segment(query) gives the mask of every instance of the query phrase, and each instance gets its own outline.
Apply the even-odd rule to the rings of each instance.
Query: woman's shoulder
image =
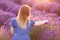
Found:
[[[12,21],[16,20],[16,18],[12,18]]]
[[[16,18],[12,18],[11,23],[11,24],[14,28],[16,25]]]
[[[35,21],[31,20],[30,19],[31,24],[35,24]]]
[[[11,22],[12,20],[12,22],[16,22],[16,18],[12,18]]]

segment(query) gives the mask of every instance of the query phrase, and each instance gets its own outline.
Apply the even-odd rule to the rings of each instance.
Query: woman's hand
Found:
[[[34,26],[38,26],[42,25],[49,22],[47,21],[49,20],[45,20],[43,21],[39,21],[35,22]]]

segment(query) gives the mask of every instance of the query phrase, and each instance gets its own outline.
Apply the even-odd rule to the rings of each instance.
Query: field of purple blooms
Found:
[[[48,20],[49,22],[46,24],[36,27],[34,27],[32,28],[30,36],[31,36],[31,40],[60,40],[60,0],[44,0],[46,1],[42,0],[0,0],[0,40],[10,40],[13,34],[12,35],[10,30],[11,24],[11,19],[17,16],[19,8],[23,5],[26,4],[30,6],[31,8],[31,19],[34,21],[44,20]]]

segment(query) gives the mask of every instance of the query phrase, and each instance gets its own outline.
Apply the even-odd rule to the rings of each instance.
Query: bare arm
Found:
[[[48,20],[43,20],[45,21],[39,21],[35,22],[34,26],[39,26],[44,24],[48,22]]]
[[[15,28],[11,27],[11,33],[14,34],[14,29]]]

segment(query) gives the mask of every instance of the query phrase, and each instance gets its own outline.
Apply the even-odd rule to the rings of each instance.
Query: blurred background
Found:
[[[0,0],[0,40],[10,40],[13,35],[13,34],[11,34],[10,27],[11,27],[11,19],[17,16],[18,13],[18,11],[21,6],[25,4],[29,5],[31,7],[31,18],[33,21],[46,20],[50,21],[46,25],[42,25],[38,27],[33,27],[31,32],[31,38],[32,40],[60,40],[60,0]],[[35,35],[36,39],[33,38],[34,36]],[[36,34],[33,34],[36,33]],[[35,30],[33,31],[33,30]],[[39,34],[37,35],[37,34]],[[39,30],[38,30],[39,29]]]

